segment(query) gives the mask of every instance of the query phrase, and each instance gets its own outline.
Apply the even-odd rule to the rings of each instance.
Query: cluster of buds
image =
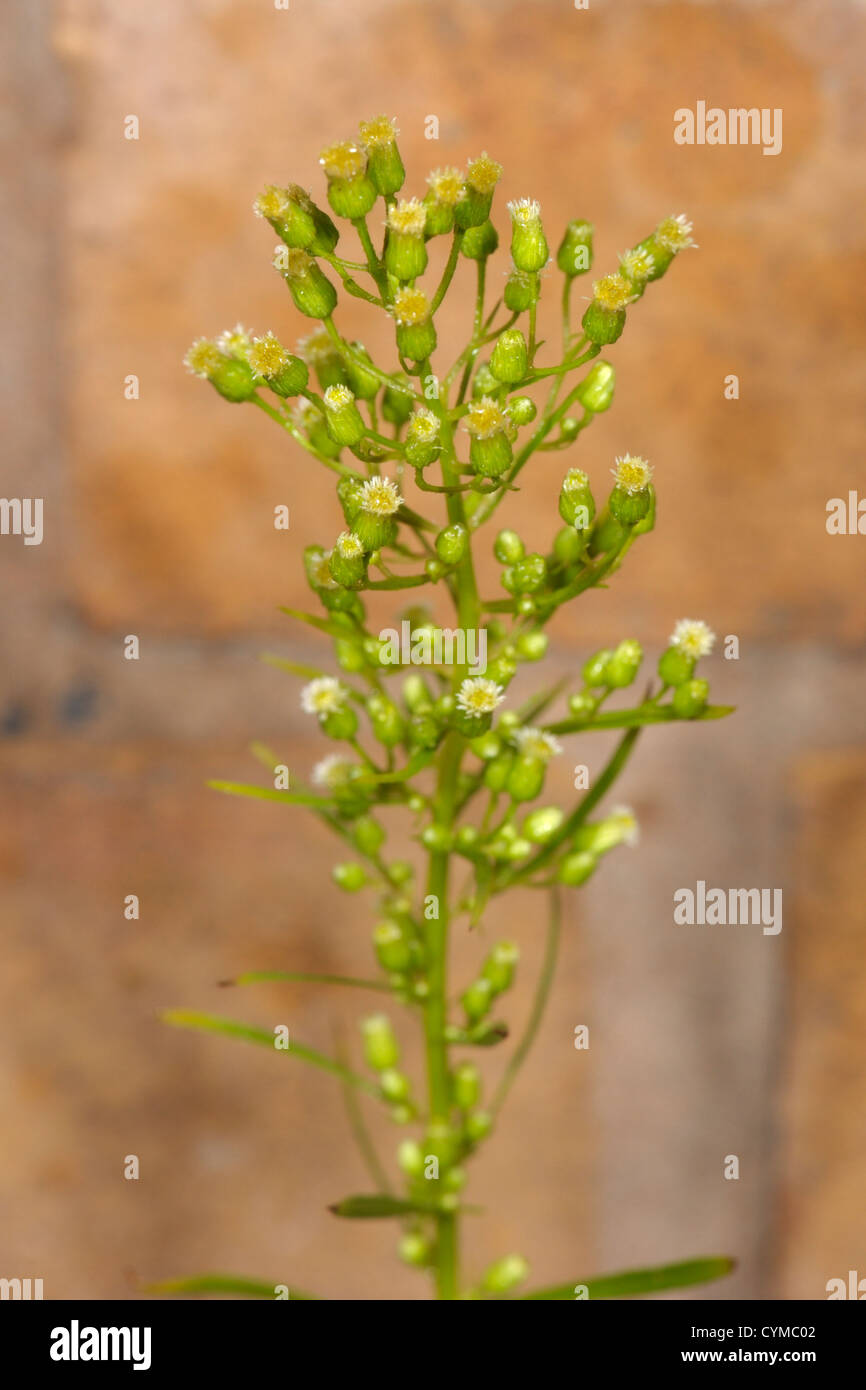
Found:
[[[635,729],[661,720],[715,717],[695,664],[712,650],[713,635],[704,623],[683,618],[658,662],[659,687],[630,710],[603,709],[608,697],[634,683],[644,657],[640,643],[630,638],[590,656],[562,719],[545,718],[557,691],[509,708],[509,688],[519,669],[544,659],[549,618],[581,593],[607,581],[655,519],[653,468],[630,452],[607,461],[614,485],[597,505],[589,472],[570,466],[559,484],[557,526],[546,548],[528,550],[516,529],[499,529],[492,544],[502,591],[485,599],[477,584],[473,536],[511,495],[527,462],[570,447],[614,399],[615,369],[599,352],[622,335],[628,310],[693,241],[685,216],[667,217],[594,283],[579,329],[571,325],[571,290],[594,263],[594,226],[579,217],[568,222],[553,261],[565,280],[560,360],[541,361],[536,312],[551,255],[539,203],[529,196],[508,202],[510,255],[501,302],[486,314],[487,263],[500,244],[491,211],[503,168],[485,152],[461,167],[439,167],[409,196],[395,121],[383,115],[360,124],[357,135],[321,150],[328,212],[300,185],[267,186],[255,200],[254,211],[280,239],[272,260],[300,316],[315,323],[290,349],[271,330],[256,336],[240,326],[190,347],[186,365],[232,404],[251,403],[332,473],[342,524],[303,554],[307,581],[322,611],[299,615],[332,640],[340,677],[282,663],[307,676],[300,703],[324,736],[342,746],[315,763],[309,789],[284,795],[311,807],[355,852],[332,870],[340,890],[378,894],[372,949],[380,988],[423,1019],[430,1102],[415,1097],[391,1021],[379,1012],[362,1022],[363,1054],[395,1124],[421,1124],[420,1137],[403,1139],[396,1157],[407,1184],[400,1254],[411,1265],[435,1268],[441,1297],[455,1297],[456,1277],[448,1224],[459,1214],[467,1162],[492,1129],[496,1105],[482,1106],[480,1071],[472,1061],[453,1062],[451,1047],[495,1047],[509,1031],[490,1011],[512,986],[519,950],[508,940],[494,945],[452,1009],[447,982],[447,924],[464,912],[471,926],[483,924],[496,897],[516,884],[546,889],[583,885],[609,851],[637,840],[636,817],[622,806],[592,821],[595,800],[580,800],[569,810],[540,802],[563,736],[599,728],[624,728],[624,759]],[[400,613],[400,627],[421,670],[406,671],[367,614],[366,591],[413,589],[435,584],[456,608],[457,629],[444,629],[424,605]],[[451,366],[433,372],[439,310],[463,261],[475,276],[476,300],[470,338]],[[381,311],[394,345],[384,366],[335,322],[339,288]],[[412,861],[390,856],[379,807],[401,808],[412,820],[415,849],[428,863],[421,901]],[[500,1297],[526,1278],[524,1257],[511,1254],[491,1266],[467,1297]],[[470,875],[459,896],[449,876],[455,858]],[[483,660],[465,647],[470,635],[483,636]],[[423,505],[430,494],[440,494],[435,519]],[[438,258],[430,244],[447,238]]]

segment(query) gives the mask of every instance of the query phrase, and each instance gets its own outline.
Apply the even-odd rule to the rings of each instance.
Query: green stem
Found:
[[[534,1041],[541,1023],[554,976],[559,944],[561,923],[561,908],[559,890],[556,886],[552,891],[549,917],[544,956],[530,1014],[524,1034],[514,1052],[494,1094],[490,1108],[494,1115],[500,1110]]]
[[[457,266],[461,246],[464,234],[462,230],[456,229],[454,235],[451,248],[442,278],[431,302],[430,309],[431,314],[435,313],[443,299],[449,287]]]

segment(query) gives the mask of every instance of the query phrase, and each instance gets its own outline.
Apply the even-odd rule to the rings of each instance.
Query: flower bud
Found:
[[[455,839],[455,846],[458,852],[471,857],[477,850],[481,837],[478,828],[469,824],[458,829]]]
[[[499,532],[494,543],[494,554],[496,559],[503,564],[513,565],[524,557],[525,549],[523,541],[515,531],[506,529]]]
[[[625,688],[635,679],[643,657],[643,652],[639,642],[628,639],[619,643],[606,664],[604,672],[604,684],[612,688]]]
[[[559,513],[563,520],[577,531],[583,531],[588,529],[595,516],[596,509],[587,474],[577,468],[569,470],[564,478],[559,497]]]
[[[367,174],[379,194],[384,196],[396,193],[402,186],[405,179],[405,171],[396,142],[398,131],[395,121],[385,116],[381,116],[359,124],[360,142],[367,154]]]
[[[480,362],[477,367],[473,377],[471,393],[473,400],[496,393],[499,389],[500,383],[491,371],[489,362]]]
[[[533,273],[542,269],[546,264],[549,257],[549,250],[541,223],[540,206],[534,199],[521,199],[507,204],[512,221],[512,230],[511,253],[514,266],[525,273]]]
[[[367,557],[360,539],[350,531],[344,531],[339,536],[330,555],[329,566],[333,579],[346,588],[355,589],[363,586],[367,573]]]
[[[414,198],[400,201],[390,209],[387,219],[387,235],[384,253],[384,261],[387,271],[397,279],[404,282],[416,279],[426,269],[428,258],[424,237],[426,221],[426,208],[420,200]]]
[[[382,401],[382,415],[387,422],[393,425],[401,425],[407,421],[412,412],[413,403],[411,393],[411,384],[406,376],[399,374],[393,378],[395,385],[386,387]]]
[[[404,860],[394,860],[388,867],[387,871],[389,880],[396,886],[400,886],[408,882],[413,877],[414,873],[412,865]]]
[[[589,879],[597,866],[598,861],[596,856],[590,852],[579,851],[570,854],[564,858],[559,867],[557,877],[560,882],[568,886],[579,886]]]
[[[584,665],[582,669],[582,677],[585,685],[591,689],[605,687],[607,683],[606,676],[608,663],[613,655],[612,651],[608,649],[601,649],[592,656]]]
[[[506,406],[508,414],[516,426],[524,426],[533,422],[537,415],[537,407],[534,401],[528,396],[519,396],[511,399]]]
[[[506,306],[512,314],[527,311],[539,298],[539,278],[537,274],[528,274],[519,270],[515,267],[506,281],[503,298]]]
[[[334,865],[332,872],[333,881],[345,892],[359,892],[368,882],[366,871],[362,865],[352,860]]]
[[[676,686],[672,699],[673,708],[678,717],[688,719],[696,717],[706,705],[709,692],[709,685],[707,681],[702,679],[690,679]]]
[[[388,972],[405,972],[409,966],[411,961],[411,953],[409,945],[399,925],[390,919],[378,923],[373,932],[373,945],[378,960],[383,969]]]
[[[653,470],[646,461],[636,456],[627,455],[617,458],[613,472],[616,482],[608,502],[609,514],[622,526],[630,528],[645,518],[650,510],[652,500],[650,486]]]
[[[481,224],[486,221],[489,215],[494,191],[502,173],[502,166],[490,158],[485,152],[469,163],[461,195],[454,208],[456,226],[464,230]]]
[[[570,279],[587,271],[592,264],[593,242],[593,225],[580,219],[568,222],[564,236],[557,253],[557,264],[559,269]]]
[[[283,397],[295,396],[306,387],[309,375],[306,363],[300,358],[289,353],[272,333],[253,339],[247,353],[247,361],[255,374],[263,378],[274,392]]]
[[[366,1017],[362,1022],[363,1046],[365,1058],[369,1066],[374,1070],[381,1072],[397,1067],[400,1057],[400,1048],[390,1022],[384,1014],[378,1014]]]
[[[214,369],[209,376],[212,385],[223,398],[232,403],[239,403],[250,399],[255,392],[256,382],[253,371],[247,362],[231,357],[225,357]]]
[[[564,815],[560,808],[552,806],[537,809],[526,816],[520,829],[523,836],[534,844],[544,844],[559,830],[564,820]]]
[[[677,687],[692,678],[696,662],[695,659],[675,646],[670,646],[663,653],[658,662],[658,674],[665,685]]]
[[[509,770],[505,788],[514,801],[532,801],[542,790],[546,774],[546,763],[544,759],[530,755],[521,754],[514,759]]]
[[[546,560],[541,554],[533,553],[522,558],[503,574],[502,581],[509,592],[520,594],[537,592],[544,585],[546,578]]]
[[[395,1068],[391,1067],[382,1071],[380,1077],[380,1085],[383,1098],[390,1102],[398,1104],[407,1101],[411,1092],[411,1087],[409,1079],[405,1074]]]
[[[369,815],[363,815],[354,822],[352,829],[352,838],[359,851],[368,855],[375,855],[381,847],[386,837],[386,833],[382,825],[373,817]]]
[[[440,741],[443,735],[443,728],[431,711],[421,711],[413,714],[409,722],[408,735],[411,743],[415,746],[428,749],[434,749]]]
[[[401,1142],[397,1151],[397,1158],[398,1164],[402,1171],[410,1177],[417,1178],[423,1177],[425,1164],[424,1153],[419,1143],[413,1139],[408,1139]]]
[[[569,525],[558,531],[553,543],[553,552],[556,560],[561,566],[569,567],[577,563],[584,551],[586,542],[584,534],[574,530],[573,526]]]
[[[439,435],[441,422],[432,410],[422,407],[415,410],[409,422],[405,442],[406,460],[415,468],[424,468],[437,457],[440,451]]]
[[[496,993],[501,993],[511,988],[519,955],[519,948],[512,942],[504,941],[497,944],[486,960],[482,968],[482,977],[488,980]]]
[[[435,539],[435,547],[438,555],[445,565],[451,566],[460,563],[466,553],[468,545],[468,533],[466,527],[459,523],[455,523],[442,530]]]
[[[500,477],[510,466],[513,455],[511,443],[506,434],[507,418],[499,404],[490,396],[484,396],[470,404],[467,419],[467,429],[470,434],[470,464],[477,475],[492,478]]]
[[[529,1266],[524,1257],[518,1254],[513,1254],[501,1258],[489,1267],[483,1278],[483,1287],[488,1291],[495,1293],[505,1293],[525,1281],[529,1273]]]
[[[493,1001],[494,991],[490,981],[483,977],[473,981],[461,997],[461,1002],[465,1011],[468,1021],[472,1023],[479,1021],[488,1011]]]
[[[663,220],[651,235],[639,243],[635,250],[652,258],[652,268],[646,276],[646,281],[655,281],[665,274],[675,256],[682,250],[694,245],[692,234],[692,224],[683,213]]]
[[[468,229],[464,233],[460,248],[461,252],[466,258],[478,261],[483,261],[496,251],[499,244],[499,235],[489,219],[479,225]]]
[[[353,738],[357,732],[358,720],[355,711],[348,706],[326,713],[320,722],[322,729],[326,736],[338,741],[347,740]]]
[[[535,630],[519,634],[516,645],[517,654],[520,659],[526,661],[537,661],[542,659],[547,652],[549,641],[547,634],[540,630]]]
[[[493,1119],[488,1111],[476,1111],[467,1117],[465,1127],[467,1138],[474,1144],[479,1142],[489,1135],[493,1127]]]
[[[427,222],[426,233],[428,237],[445,234],[451,231],[454,226],[454,210],[464,191],[464,174],[453,166],[433,170],[427,178],[429,190],[425,198],[425,205],[427,209]]]
[[[453,837],[449,828],[441,824],[431,824],[425,828],[421,835],[421,841],[425,848],[434,853],[447,853],[453,848]]]
[[[607,410],[613,399],[615,383],[615,371],[611,364],[601,360],[593,365],[577,389],[577,399],[586,410],[596,414]]]
[[[435,327],[430,316],[430,303],[422,290],[404,285],[395,295],[392,310],[396,325],[396,338],[398,350],[403,358],[416,362],[426,360],[435,349],[437,340]]]
[[[634,300],[634,287],[622,276],[615,273],[604,277],[593,285],[594,297],[583,316],[582,325],[585,333],[591,342],[600,345],[614,343],[621,335],[626,321],[626,308]]]
[[[425,1267],[433,1262],[433,1248],[429,1239],[423,1234],[419,1232],[408,1232],[401,1237],[398,1247],[399,1258],[406,1264],[416,1267]]]
[[[351,391],[347,386],[337,385],[328,388],[324,393],[325,419],[328,432],[333,440],[340,445],[353,445],[358,443],[365,433],[364,422]]]
[[[378,376],[371,371],[367,371],[356,358],[372,364],[372,360],[369,354],[360,342],[355,341],[351,345],[354,351],[354,356],[346,356],[343,360],[346,381],[356,398],[367,400],[373,399],[377,394],[381,384]]]
[[[490,369],[494,377],[500,382],[513,385],[525,378],[528,367],[528,351],[525,339],[520,329],[509,329],[500,334],[492,353],[490,364]]]
[[[481,1087],[479,1070],[472,1062],[466,1062],[459,1065],[453,1075],[453,1093],[454,1103],[459,1110],[466,1111],[473,1109],[478,1103]]]
[[[360,219],[368,213],[376,202],[377,192],[376,186],[367,174],[367,158],[363,151],[352,142],[346,140],[323,150],[319,159],[328,180],[328,201],[337,215],[352,220]]]
[[[486,767],[484,775],[484,785],[489,791],[500,792],[504,790],[513,760],[513,755],[508,751],[492,759]]]
[[[316,238],[316,224],[313,216],[312,203],[305,191],[296,185],[283,188],[269,184],[256,199],[252,207],[256,215],[266,220],[287,246],[306,250]]]
[[[575,851],[588,852],[595,856],[603,854],[623,843],[629,846],[637,844],[639,836],[639,828],[634,814],[628,807],[615,807],[607,817],[600,821],[579,827],[572,838],[572,846]]]
[[[412,714],[424,709],[429,709],[432,703],[431,698],[423,677],[417,673],[410,673],[405,679],[402,686],[402,694],[404,702]]]
[[[405,722],[396,704],[388,697],[377,692],[368,698],[366,705],[372,731],[377,740],[387,747],[392,747],[401,742],[405,735]]]
[[[278,248],[274,260],[275,266],[286,281],[296,307],[303,315],[316,319],[326,319],[333,311],[337,302],[337,293],[333,285],[321,270],[315,260],[304,251]]]
[[[395,483],[384,477],[375,477],[366,480],[360,486],[359,509],[352,523],[352,530],[358,536],[367,552],[372,552],[393,541],[397,531],[395,515],[402,503],[402,498]]]

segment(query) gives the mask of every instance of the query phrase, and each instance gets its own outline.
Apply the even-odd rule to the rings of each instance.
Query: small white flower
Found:
[[[276,376],[288,365],[290,355],[272,332],[268,332],[264,335],[253,339],[247,353],[247,359],[253,371],[268,380]]]
[[[218,346],[223,353],[229,356],[245,357],[251,344],[251,338],[249,333],[239,322],[233,329],[222,331],[217,340]]]
[[[626,455],[616,458],[614,467],[611,471],[616,481],[617,486],[630,495],[644,491],[648,487],[654,471],[647,461],[637,456]]]
[[[676,254],[683,249],[696,246],[692,236],[693,224],[684,213],[664,219],[657,227],[655,233],[656,240],[669,252]]]
[[[507,207],[513,223],[525,227],[531,225],[539,220],[541,212],[540,204],[536,200],[528,198],[508,202]]]
[[[408,423],[407,434],[414,440],[420,443],[429,443],[438,438],[440,425],[439,418],[430,410],[422,407],[415,410]]]
[[[359,498],[361,509],[366,512],[378,516],[390,516],[397,512],[402,503],[402,498],[397,486],[392,480],[382,477],[365,480],[360,488]]]
[[[423,291],[417,288],[409,286],[403,286],[395,293],[391,312],[396,322],[402,326],[410,326],[426,322],[430,315],[430,303]]]
[[[301,692],[301,704],[304,712],[316,715],[321,718],[340,709],[347,699],[347,692],[335,677],[318,677],[306,685]]]
[[[365,554],[362,542],[351,532],[345,531],[340,534],[335,544],[335,548],[343,559],[355,559]]]
[[[655,262],[651,253],[640,248],[626,250],[619,258],[622,272],[625,277],[633,283],[642,284],[646,282],[655,268]]]
[[[311,779],[314,785],[322,786],[334,789],[345,786],[354,765],[351,761],[338,754],[330,754],[316,764],[312,770]]]
[[[511,422],[496,400],[488,396],[483,396],[469,404],[466,425],[466,430],[480,440],[490,438],[505,430]]]
[[[521,754],[546,761],[562,752],[562,746],[554,736],[542,730],[526,726],[517,730],[514,735],[514,742]]]
[[[593,284],[593,298],[603,309],[613,312],[618,312],[624,309],[635,300],[635,292],[633,284],[622,275],[618,273],[614,273],[604,276]]]
[[[640,831],[638,822],[633,810],[626,806],[615,806],[607,819],[609,824],[613,825],[619,831],[620,841],[630,848],[638,844],[640,837]]]
[[[714,634],[706,623],[701,620],[683,619],[678,620],[669,643],[685,655],[696,659],[709,655],[712,651],[716,639]]]
[[[224,362],[224,355],[215,341],[202,337],[195,340],[184,357],[184,363],[189,371],[195,375],[205,379],[209,378]]]
[[[323,398],[326,408],[330,411],[341,411],[354,403],[354,395],[348,386],[341,384],[335,384],[330,386],[324,391]]]
[[[466,714],[475,717],[490,713],[506,698],[502,687],[493,681],[483,677],[474,677],[463,680],[456,697],[456,704]]]
[[[454,206],[459,201],[463,191],[464,175],[462,171],[452,166],[432,170],[426,179],[436,202],[450,206]]]
[[[567,473],[563,481],[562,487],[562,491],[567,494],[573,492],[581,492],[585,490],[589,487],[589,478],[587,474],[581,470],[574,468]]]
[[[466,182],[478,193],[482,195],[492,194],[503,172],[502,166],[485,152],[469,163],[466,176]]]
[[[417,197],[398,201],[389,211],[386,221],[387,226],[395,233],[418,237],[423,236],[425,230],[427,211],[423,203]]]

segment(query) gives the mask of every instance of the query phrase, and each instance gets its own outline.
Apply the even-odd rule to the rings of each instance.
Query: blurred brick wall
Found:
[[[723,1249],[740,1257],[740,1271],[711,1297],[822,1296],[826,1279],[864,1266],[866,1223],[855,1199],[862,1165],[864,1001],[858,868],[863,849],[863,542],[825,534],[825,501],[860,484],[863,416],[863,7],[847,0],[764,3],[483,3],[320,0],[278,12],[264,0],[128,6],[88,0],[32,7],[14,0],[4,8],[6,84],[19,124],[1,130],[3,171],[16,185],[4,207],[3,494],[45,497],[45,543],[0,538],[4,792],[0,862],[8,911],[3,981],[2,1272],[44,1275],[47,1296],[125,1296],[130,1270],[146,1277],[218,1267],[266,1273],[343,1297],[422,1296],[424,1282],[394,1264],[391,1232],[347,1229],[324,1212],[327,1201],[364,1184],[337,1095],[315,1077],[223,1042],[166,1033],[153,1019],[165,1003],[230,1011],[213,982],[246,966],[364,971],[370,922],[362,904],[340,898],[327,877],[333,851],[318,827],[287,811],[219,800],[202,789],[207,775],[254,776],[245,746],[260,736],[304,773],[316,755],[291,682],[256,663],[263,647],[318,661],[325,648],[276,615],[276,604],[302,601],[301,546],[333,535],[338,519],[329,481],[264,419],[224,405],[179,368],[188,341],[237,321],[292,337],[305,330],[268,261],[273,237],[249,212],[253,196],[269,180],[317,181],[317,149],[381,109],[398,115],[412,189],[428,169],[488,149],[507,166],[501,197],[538,196],[552,240],[571,215],[594,219],[600,268],[668,212],[689,211],[701,245],[638,305],[617,348],[618,402],[581,442],[580,461],[601,483],[615,453],[636,449],[656,464],[661,522],[611,586],[559,620],[552,661],[566,673],[597,643],[634,635],[655,651],[684,610],[741,639],[740,662],[712,661],[715,693],[741,707],[726,724],[649,735],[622,788],[645,824],[644,840],[572,905],[559,982],[541,1039],[472,1187],[489,1211],[466,1232],[470,1266],[520,1247],[541,1281]],[[785,889],[783,933],[673,930],[671,892],[694,880]],[[784,108],[784,151],[675,146],[672,111],[697,102]],[[330,1049],[337,1023],[354,1032],[356,1001],[300,987],[251,991],[230,1006]],[[556,455],[527,474],[510,513],[532,545],[549,540],[563,460]],[[512,1017],[524,1015],[540,953],[535,903],[526,898],[498,914],[490,933],[517,935],[525,956]],[[467,266],[446,326],[458,341],[471,315]],[[341,322],[377,347],[364,306],[348,304]],[[457,942],[456,971],[469,969],[483,943]],[[141,1156],[141,1182],[122,1181],[124,1154]],[[141,894],[141,922],[123,921],[123,896]],[[141,661],[122,660],[124,634],[141,637]],[[288,535],[270,523],[277,502],[292,508]],[[592,1028],[588,1054],[571,1046],[578,1022]],[[740,1182],[722,1180],[727,1153],[740,1155]],[[589,740],[576,753],[597,768],[605,751]],[[555,337],[555,273],[543,332]],[[139,116],[141,140],[123,140],[126,115]],[[741,399],[724,400],[726,374],[740,376]],[[124,399],[126,374],[140,376],[141,399]],[[428,114],[440,118],[439,142],[423,139]]]

